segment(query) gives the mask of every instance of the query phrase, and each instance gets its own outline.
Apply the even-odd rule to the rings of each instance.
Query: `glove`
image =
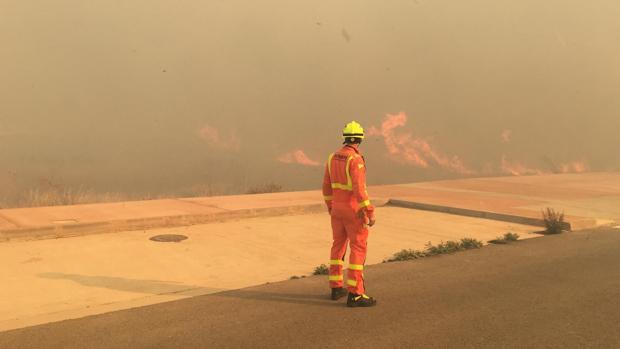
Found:
[[[364,220],[364,224],[370,227],[372,227],[376,222],[375,218],[374,217],[372,218],[368,217],[366,210],[362,209],[360,209],[357,213],[358,218],[359,218]]]

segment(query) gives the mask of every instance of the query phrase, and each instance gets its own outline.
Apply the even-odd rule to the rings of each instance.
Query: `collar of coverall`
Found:
[[[360,152],[358,148],[358,146],[354,145],[352,145],[348,144],[343,147],[347,148],[347,147],[352,149],[358,154],[360,154]]]

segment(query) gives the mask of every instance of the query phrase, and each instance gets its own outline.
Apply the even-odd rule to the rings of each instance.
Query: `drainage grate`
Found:
[[[180,242],[184,240],[188,239],[188,237],[183,235],[173,234],[164,234],[162,235],[157,235],[150,238],[150,240],[158,242]]]

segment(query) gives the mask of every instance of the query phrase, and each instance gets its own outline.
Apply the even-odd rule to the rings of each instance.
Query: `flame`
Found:
[[[504,130],[503,130],[501,134],[501,138],[503,143],[508,143],[511,141],[512,137],[512,130],[506,129]]]
[[[554,173],[583,173],[590,170],[589,166],[583,161],[577,161],[561,164],[558,166],[551,164],[552,168],[551,171],[531,168],[519,162],[507,160],[506,156],[503,154],[501,162],[501,171],[506,174],[517,176],[526,175],[540,175]]]
[[[507,160],[506,156],[502,154],[501,165],[501,172],[515,176],[528,175],[541,175],[547,173],[547,172],[537,169],[528,167],[520,162],[512,161]]]
[[[291,152],[281,155],[277,160],[283,163],[290,164],[298,164],[308,166],[320,166],[320,163],[311,159],[306,155],[304,151],[300,150],[296,150]]]
[[[395,115],[387,114],[382,123],[381,128],[371,127],[367,133],[371,136],[382,136],[388,152],[393,159],[400,162],[424,168],[428,168],[433,164],[456,173],[465,174],[471,174],[475,172],[467,168],[457,156],[448,156],[433,148],[428,141],[413,137],[410,133],[404,134],[396,134],[395,129],[406,125],[407,121],[407,117],[405,113],[401,112]]]
[[[589,171],[589,166],[583,161],[573,161],[573,162],[562,164],[559,167],[560,172],[563,173],[583,173]]]
[[[238,151],[241,145],[239,140],[234,132],[230,132],[229,137],[222,137],[218,129],[208,125],[206,125],[201,129],[199,131],[199,136],[209,144],[210,146],[223,149]]]

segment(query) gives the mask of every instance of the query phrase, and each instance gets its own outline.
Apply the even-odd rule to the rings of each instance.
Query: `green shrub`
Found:
[[[551,208],[545,208],[547,209],[542,211],[543,218],[546,230],[545,231],[546,234],[557,234],[562,233],[566,224],[564,220],[564,213],[561,213]]]
[[[505,233],[503,239],[507,241],[516,241],[519,239],[519,235],[515,233],[510,232],[506,232],[508,233]]]
[[[328,275],[329,273],[329,269],[327,265],[323,264],[322,264],[315,268],[313,275]]]
[[[443,241],[436,245],[433,245],[429,242],[427,243],[426,248],[428,255],[433,255],[451,253],[455,252],[459,250],[460,250],[460,245],[459,243],[454,241],[450,241],[444,242]]]
[[[462,248],[466,250],[471,249],[475,249],[480,248],[483,246],[483,242],[476,239],[470,238],[463,238],[460,243]]]
[[[471,249],[479,248],[483,246],[483,242],[472,238],[464,238],[459,241],[452,241],[442,242],[437,245],[433,245],[429,242],[426,246],[425,250],[422,251],[410,249],[404,249],[396,253],[390,258],[384,261],[385,262],[403,261],[422,258],[435,255],[450,253]]]
[[[507,244],[507,243],[516,241],[519,239],[519,235],[515,233],[509,232],[505,234],[501,237],[497,237],[496,239],[488,241],[489,243],[498,244]]]
[[[424,251],[415,250],[411,249],[404,249],[399,252],[395,253],[392,258],[388,259],[387,262],[402,261],[410,260],[415,259],[426,257],[426,252]]]

